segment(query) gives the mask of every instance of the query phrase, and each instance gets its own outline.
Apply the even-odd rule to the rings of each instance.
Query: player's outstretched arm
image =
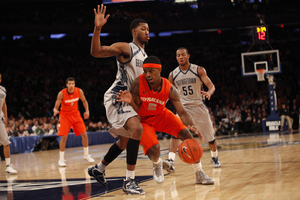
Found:
[[[53,116],[56,116],[59,112],[59,110],[58,110],[61,103],[61,101],[63,97],[63,93],[61,92],[59,92],[57,96],[57,101],[56,99],[55,105],[53,109]]]
[[[94,9],[95,21],[94,20],[95,25],[91,43],[91,47],[90,51],[91,55],[98,58],[115,56],[118,55],[130,56],[130,51],[129,44],[120,42],[114,44],[110,46],[103,46],[101,45],[100,36],[101,30],[102,28],[106,23],[110,15],[109,14],[105,16],[106,8],[107,7],[102,4],[101,6],[99,5],[98,4],[97,9]],[[119,61],[123,61],[122,59]]]

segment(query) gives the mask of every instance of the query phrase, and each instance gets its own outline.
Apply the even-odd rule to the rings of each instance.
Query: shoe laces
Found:
[[[16,167],[12,164],[10,164],[5,167],[8,168],[10,167],[14,169]]]
[[[130,183],[129,188],[134,189],[140,189],[140,187],[138,185],[137,181],[134,179],[130,179]]]

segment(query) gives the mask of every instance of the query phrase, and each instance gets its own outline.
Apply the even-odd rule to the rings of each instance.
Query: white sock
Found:
[[[107,166],[105,166],[104,163],[103,165],[101,161],[97,166],[98,166],[98,170],[103,173]]]
[[[60,160],[64,161],[64,156],[65,152],[64,151],[60,151]]]
[[[175,160],[176,153],[172,152],[169,152],[169,154],[168,158],[173,160],[174,162]]]
[[[128,178],[133,179],[135,178],[135,171],[132,171],[126,170],[126,181]]]
[[[192,164],[193,167],[195,172],[201,170],[202,168],[202,166],[201,161],[198,163]]]
[[[157,164],[160,162],[161,162],[161,158],[159,158],[158,161],[152,163]]]
[[[10,158],[5,158],[6,163],[6,167],[8,165],[10,165]]]
[[[213,157],[217,157],[218,155],[218,150],[214,151],[216,152],[212,151],[211,152],[211,156]]]
[[[88,147],[83,147],[84,151],[84,156],[88,156]]]

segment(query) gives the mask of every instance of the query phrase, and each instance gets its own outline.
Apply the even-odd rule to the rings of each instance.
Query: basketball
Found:
[[[201,145],[197,140],[193,139],[187,139],[183,141],[182,142],[178,148],[178,154],[181,160],[186,163],[191,164],[197,163],[199,162],[201,158],[203,153],[203,149]]]

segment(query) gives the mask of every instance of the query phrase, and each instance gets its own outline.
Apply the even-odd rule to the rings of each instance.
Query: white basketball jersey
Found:
[[[6,97],[6,89],[2,86],[0,84],[0,110],[1,108],[0,113],[0,118],[3,118],[4,116],[3,111],[2,113],[2,109],[4,102],[4,101]]]
[[[121,62],[117,60],[117,65],[118,69],[114,83],[112,85],[107,91],[108,92],[118,93],[121,89],[122,91],[127,90],[131,91],[130,90],[132,81],[143,73],[143,68],[142,66],[144,61],[147,56],[146,52],[140,47],[136,44],[132,42],[129,44],[131,52],[131,58],[128,62],[124,63],[121,63]]]
[[[195,106],[203,104],[203,98],[200,92],[203,88],[203,83],[198,73],[198,68],[200,67],[194,64],[190,64],[190,66],[187,70],[183,71],[179,66],[172,71],[172,75],[174,83],[177,88],[177,89],[180,94],[180,99],[183,105],[186,106]]]

